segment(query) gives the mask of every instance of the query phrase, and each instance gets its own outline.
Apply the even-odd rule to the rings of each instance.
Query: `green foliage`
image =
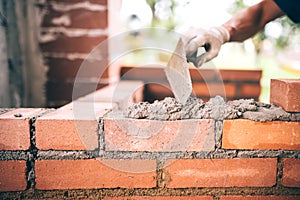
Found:
[[[252,39],[256,49],[257,53],[260,53],[263,43],[264,40],[268,40],[272,43],[276,50],[283,50],[289,48],[295,38],[290,36],[295,36],[296,38],[298,34],[299,36],[300,29],[300,25],[298,24],[293,23],[287,16],[275,20],[281,25],[283,31],[281,35],[277,38],[273,38],[267,35],[266,34],[265,29],[262,30],[257,33]],[[245,0],[236,0],[233,4],[229,11],[233,15],[242,10],[246,8],[247,8],[247,6],[244,1]]]
[[[150,6],[152,13],[152,22],[151,26],[154,27],[163,27],[169,30],[174,30],[176,26],[176,24],[174,20],[174,9],[176,5],[176,4],[174,0],[170,0],[171,4],[170,3],[169,8],[171,12],[171,14],[165,19],[160,19],[157,15],[156,17],[156,13],[157,7],[158,7],[160,2],[165,1],[163,0],[146,0],[147,4]]]

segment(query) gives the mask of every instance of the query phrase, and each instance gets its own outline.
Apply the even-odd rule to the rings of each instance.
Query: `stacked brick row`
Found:
[[[209,199],[214,200],[221,199],[225,200],[238,199],[268,199],[272,200],[291,199],[299,199],[300,193],[300,122],[277,121],[269,122],[257,122],[242,119],[218,121],[210,119],[167,121],[158,121],[142,119],[129,119],[112,114],[111,110],[117,111],[123,109],[132,103],[142,100],[143,88],[143,82],[137,81],[122,81],[116,85],[111,85],[79,99],[58,109],[20,109],[8,110],[2,109],[0,117],[1,156],[0,167],[0,198],[92,198],[115,199]]]
[[[81,1],[55,0],[48,0],[46,1],[40,1],[39,6],[41,15],[40,34],[39,43],[46,64],[48,68],[47,75],[46,91],[47,103],[47,107],[58,107],[72,101],[72,94],[75,80],[77,84],[76,87],[81,89],[73,98],[77,98],[88,93],[92,92],[94,88],[100,88],[108,84],[109,80],[108,67],[108,42],[106,41],[109,36],[108,3],[106,0],[85,0]],[[99,56],[89,56],[93,49],[99,46]],[[81,67],[83,72],[78,73]]]
[[[199,98],[205,100],[209,100],[209,98],[218,95],[222,96],[228,100],[244,98],[251,98],[258,100],[261,91],[260,82],[262,74],[262,70],[241,70],[207,69],[197,69],[193,67],[190,70],[193,87],[193,94]],[[145,100],[152,101],[158,99],[164,99],[165,97],[173,95],[165,75],[164,67],[154,66],[144,66],[140,67],[124,66],[121,69],[121,80],[143,80],[145,83],[145,95],[144,93]]]

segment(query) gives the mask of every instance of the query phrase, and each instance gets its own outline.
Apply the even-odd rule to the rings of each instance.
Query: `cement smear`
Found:
[[[184,105],[180,103],[174,98],[168,97],[163,100],[159,101],[158,100],[152,103],[142,102],[137,103],[127,108],[124,112],[125,117],[140,119],[163,120],[170,120],[168,121],[186,119],[213,119],[218,120],[243,118],[261,122],[278,120],[291,121],[300,121],[300,113],[289,113],[285,111],[280,107],[275,106],[275,105],[258,102],[252,99],[242,99],[225,102],[223,98],[219,96],[215,97],[206,102],[195,97],[190,97]]]

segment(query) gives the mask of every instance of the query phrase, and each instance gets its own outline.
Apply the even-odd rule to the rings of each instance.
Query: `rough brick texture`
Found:
[[[0,115],[0,150],[25,150],[29,149],[30,145],[30,119],[35,117],[43,112],[43,109],[37,108],[38,109],[24,108],[19,108],[6,113]]]
[[[117,118],[104,118],[104,129],[106,150],[111,151],[148,151],[152,152],[167,151],[213,151],[215,146],[214,135],[214,124],[213,120],[206,119],[202,120],[190,120],[168,121],[144,120]]]
[[[222,145],[223,148],[228,149],[269,149],[296,150],[300,150],[300,122],[287,122],[283,121],[261,122],[257,122],[249,120],[241,119],[234,120],[225,120],[224,123]]]
[[[286,111],[291,112],[300,112],[300,79],[271,79],[270,98],[270,102],[276,105],[283,107]]]
[[[63,35],[62,35],[55,37],[55,40],[47,41],[40,44],[40,46],[43,52],[62,53],[89,53],[99,44],[107,39],[107,36],[103,35],[104,36],[87,37],[81,36],[75,37],[71,37]],[[107,52],[102,52],[107,56]]]
[[[299,198],[299,196],[275,196],[269,195],[271,196],[224,196],[220,197],[220,200],[298,200]]]
[[[178,188],[201,187],[270,187],[276,184],[277,160],[272,158],[260,158],[242,159],[236,158],[238,159],[183,159],[167,162],[166,172],[167,182],[167,188]]]
[[[26,170],[26,161],[0,161],[0,191],[18,191],[25,190],[26,188],[27,183],[25,174]]]
[[[207,196],[129,196],[125,197],[105,197],[104,200],[213,200],[213,197]]]
[[[282,183],[284,186],[293,187],[300,187],[300,159],[293,159],[287,158],[283,160],[283,174]]]
[[[97,120],[115,106],[115,104],[109,103],[78,102],[73,102],[55,111],[41,117],[37,119],[36,124],[36,144],[39,149],[46,150],[50,149],[65,150],[85,150],[87,149],[92,150],[98,148],[98,124]]]
[[[107,10],[101,10],[93,11],[86,9],[82,8],[66,11],[55,11],[51,7],[43,18],[42,27],[58,27],[56,26],[62,27],[60,26],[71,28],[93,29],[106,29],[108,25],[108,19]]]
[[[156,161],[152,160],[99,160],[93,159],[89,160],[37,160],[35,169],[36,173],[36,188],[42,190],[65,189],[90,188],[115,188],[119,187],[124,188],[151,188],[156,186]]]

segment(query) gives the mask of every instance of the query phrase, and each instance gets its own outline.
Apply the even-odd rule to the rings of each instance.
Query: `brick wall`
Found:
[[[85,198],[108,199],[170,199],[231,200],[239,199],[252,200],[262,199],[277,200],[285,199],[293,200],[300,199],[300,122],[292,121],[255,122],[250,120],[241,119],[220,121],[211,119],[168,121],[157,121],[142,119],[130,119],[115,117],[110,114],[110,110],[119,111],[136,102],[142,101],[144,85],[142,81],[122,81],[117,84],[113,84],[81,98],[58,109],[23,108],[15,109],[0,109],[0,198],[23,198],[28,199],[55,198],[67,198],[72,199]]]
[[[108,69],[109,63],[108,55],[109,43],[107,40],[110,36],[112,28],[115,34],[117,33],[116,28],[119,20],[113,14],[116,10],[120,9],[120,5],[121,1],[117,0],[113,0],[114,6],[106,0],[88,0],[74,1],[49,0],[45,1],[39,1],[38,5],[41,15],[40,34],[39,43],[45,63],[48,69],[47,73],[46,94],[46,107],[59,107],[71,101],[74,84],[76,80],[76,87],[81,88],[73,97],[77,98],[93,91],[107,85],[110,81],[111,76]],[[100,44],[99,53],[95,57],[89,56],[92,50]],[[83,72],[78,74],[80,67],[84,68]],[[114,21],[113,26],[111,21]]]
[[[260,82],[262,74],[262,70],[234,70],[198,69],[192,67],[190,71],[193,87],[193,94],[198,97],[204,100],[207,100],[211,97],[218,95],[222,96],[228,100],[244,98],[251,98],[258,100],[261,91]],[[141,80],[146,83],[144,95],[145,99],[151,102],[157,99],[164,99],[165,97],[173,95],[165,75],[163,67],[157,66],[144,66],[140,67],[126,66],[121,66],[121,80]]]

